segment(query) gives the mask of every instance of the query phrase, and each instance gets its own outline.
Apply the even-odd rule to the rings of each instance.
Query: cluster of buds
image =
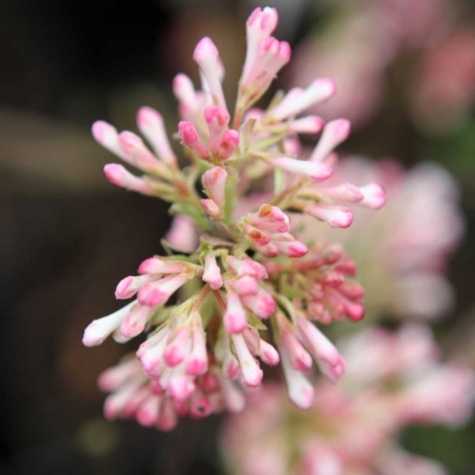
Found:
[[[201,417],[225,408],[235,411],[243,408],[246,390],[261,385],[264,373],[260,362],[270,366],[282,365],[291,398],[299,407],[309,407],[313,401],[313,386],[308,374],[314,362],[334,382],[344,373],[345,363],[335,347],[317,327],[315,322],[329,323],[347,316],[353,321],[363,317],[362,290],[347,279],[356,273],[353,265],[338,248],[305,244],[292,229],[288,212],[309,214],[334,226],[342,226],[341,214],[348,214],[347,204],[359,204],[377,209],[384,203],[384,193],[378,185],[333,184],[330,179],[337,162],[334,149],[349,135],[349,123],[342,119],[325,124],[318,116],[299,116],[305,109],[331,97],[335,90],[330,80],[320,78],[305,88],[277,95],[267,110],[250,109],[268,88],[275,75],[290,58],[290,46],[271,37],[277,23],[277,13],[273,8],[255,9],[247,23],[247,53],[233,116],[229,113],[222,87],[224,71],[218,50],[209,37],[199,41],[193,56],[200,69],[201,89],[196,91],[191,79],[180,73],[172,83],[181,115],[177,135],[190,162],[181,169],[166,136],[161,115],[149,108],[140,108],[137,123],[153,151],[133,132],[118,132],[106,122],[94,123],[93,133],[96,140],[128,164],[144,173],[143,177],[134,176],[119,164],[105,165],[106,177],[115,185],[172,202],[171,213],[178,215],[165,241],[171,256],[147,258],[139,267],[137,275],[125,277],[116,287],[116,299],[134,299],[115,313],[92,322],[85,330],[83,341],[88,347],[100,344],[109,336],[122,343],[144,334],[137,353],[101,376],[101,387],[112,392],[106,403],[106,417],[135,417],[140,423],[165,429],[173,427],[179,416]],[[274,181],[274,191],[244,214],[239,212],[256,182]],[[298,134],[317,134],[323,133],[309,160],[297,159]]]
[[[291,257],[301,257],[307,254],[308,250],[306,245],[298,240],[289,232],[290,228],[290,222],[289,218],[280,208],[267,204],[263,204],[256,213],[250,213],[242,219],[246,235],[254,248],[266,257],[275,257],[281,254]]]
[[[377,328],[369,329],[359,333],[342,344],[344,354],[348,361],[348,374],[342,383],[336,386],[321,380],[317,385],[318,401],[303,417],[288,403],[280,387],[270,385],[251,395],[247,409],[237,417],[232,417],[225,427],[223,446],[230,473],[241,475],[287,474],[306,475],[312,474],[331,475],[355,474],[368,475],[424,474],[444,475],[448,472],[437,462],[405,451],[397,444],[397,435],[410,424],[435,424],[455,427],[467,421],[471,414],[475,395],[475,376],[472,370],[459,363],[442,363],[438,357],[438,349],[428,328],[408,325],[393,333]]]
[[[267,266],[269,272],[280,292],[285,295],[289,294],[293,296],[293,306],[297,308],[311,319],[328,325],[333,321],[347,318],[353,321],[360,321],[364,316],[364,309],[363,302],[364,290],[362,286],[352,278],[356,275],[356,267],[353,261],[346,256],[341,246],[316,244],[312,246],[311,250],[305,259],[285,262],[270,262]]]

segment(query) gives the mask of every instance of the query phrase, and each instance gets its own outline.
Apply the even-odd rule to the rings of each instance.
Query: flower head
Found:
[[[153,256],[141,262],[137,274],[122,278],[115,291],[116,299],[133,299],[129,304],[108,316],[94,321],[86,328],[83,341],[86,346],[100,345],[109,335],[121,343],[142,336],[138,352],[100,377],[102,387],[112,393],[105,402],[107,417],[135,417],[141,424],[167,429],[175,425],[178,416],[201,417],[225,408],[233,411],[242,410],[247,390],[260,386],[264,378],[264,366],[282,365],[292,401],[300,407],[311,407],[314,393],[311,369],[314,364],[334,383],[345,371],[345,361],[331,341],[315,325],[348,318],[356,322],[363,317],[362,288],[352,280],[356,269],[340,247],[305,242],[292,228],[290,212],[308,214],[333,226],[348,227],[352,219],[351,205],[379,208],[384,203],[384,192],[374,183],[358,187],[346,183],[334,186],[326,185],[337,164],[335,149],[349,136],[350,123],[342,118],[325,124],[319,116],[305,114],[305,109],[329,99],[335,92],[331,79],[316,79],[304,88],[297,88],[284,95],[277,95],[266,110],[250,109],[266,92],[279,70],[291,59],[290,45],[271,36],[279,20],[275,8],[254,9],[246,25],[247,51],[233,114],[221,88],[225,70],[217,47],[209,37],[199,41],[192,55],[200,70],[200,90],[183,73],[172,82],[181,117],[176,133],[189,166],[182,168],[167,136],[161,114],[146,106],[139,110],[136,124],[148,143],[131,131],[120,132],[102,120],[93,124],[93,135],[98,142],[142,175],[134,175],[119,163],[105,166],[106,177],[115,185],[172,203],[170,211],[176,217],[163,242],[170,255],[166,257]],[[314,135],[322,134],[311,155],[304,159],[296,158],[299,134]],[[271,181],[275,190],[242,211],[256,184]]]

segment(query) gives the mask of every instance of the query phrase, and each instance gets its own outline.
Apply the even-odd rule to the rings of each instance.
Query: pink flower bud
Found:
[[[302,134],[316,134],[322,130],[324,122],[322,118],[317,116],[308,116],[306,117],[291,121],[289,124],[289,128],[292,132]]]
[[[204,109],[204,117],[208,126],[210,130],[210,135],[220,135],[227,127],[229,123],[230,118],[229,114],[226,110],[221,107],[215,106],[209,106]]]
[[[263,204],[259,209],[257,213],[251,214],[246,219],[254,226],[264,231],[267,231],[273,233],[285,233],[289,231],[290,227],[290,221],[287,215],[279,208],[268,204]]]
[[[331,287],[338,288],[344,283],[345,279],[344,275],[340,273],[333,270],[329,270],[322,276],[321,283],[325,285],[327,285]]]
[[[221,84],[223,73],[223,67],[219,57],[219,53],[215,45],[210,38],[205,37],[200,40],[195,48],[193,55],[193,59],[198,63],[202,77],[205,83],[203,90],[208,91],[212,102],[227,111],[225,100]]]
[[[265,266],[255,260],[248,257],[243,260],[244,264],[244,267],[247,267],[249,269],[247,273],[252,276],[259,280],[263,280],[268,278],[268,274],[266,269]]]
[[[270,112],[271,117],[276,120],[282,120],[289,117],[295,116],[316,104],[322,102],[332,96],[335,91],[335,86],[333,81],[328,79],[318,79],[305,89],[299,89],[289,92],[287,96],[273,109]]]
[[[115,291],[115,295],[116,299],[128,299],[134,296],[141,287],[146,283],[150,281],[150,276],[129,276],[122,279],[118,284]]]
[[[201,326],[201,318],[198,314],[199,324],[194,325],[192,329],[192,349],[186,365],[186,372],[190,375],[203,375],[208,369],[208,357],[206,347],[206,335]]]
[[[111,152],[120,158],[124,158],[124,155],[119,144],[118,138],[118,134],[115,128],[110,124],[104,121],[97,121],[93,123],[91,130],[94,138],[98,143]]]
[[[291,363],[292,367],[300,371],[305,371],[309,370],[312,366],[312,359],[309,353],[303,347],[290,329],[286,329],[282,331],[281,340],[281,344],[285,349],[286,353],[288,354],[290,363]]]
[[[82,341],[85,346],[95,346],[99,345],[119,327],[122,321],[135,303],[135,300],[115,312],[105,317],[94,320],[87,326],[84,332]]]
[[[178,125],[180,137],[183,143],[189,147],[192,148],[197,141],[199,140],[199,136],[196,128],[191,122],[185,121],[181,121]]]
[[[250,15],[247,20],[246,25],[248,34],[254,35],[260,39],[271,34],[275,29],[277,25],[278,21],[278,14],[276,9],[270,7],[266,7],[262,10],[260,7],[256,7]]]
[[[355,299],[359,299],[363,297],[364,295],[364,289],[359,283],[355,282],[349,282],[345,281],[340,287],[339,285],[339,292],[346,296],[348,298],[352,300]]]
[[[273,8],[267,7],[263,9],[258,7],[252,12],[247,21],[246,26],[246,34],[247,46],[246,55],[241,82],[245,82],[244,79],[249,77],[251,69],[255,63],[257,55],[263,41],[270,36],[277,26],[278,20],[278,16],[277,11]]]
[[[170,342],[167,346],[164,352],[164,360],[166,364],[170,367],[174,367],[181,363],[189,353],[191,348],[192,341],[191,340],[190,330],[187,326],[178,330],[177,330],[171,338]]]
[[[228,130],[229,116],[226,110],[220,107],[210,106],[204,110],[205,119],[208,125],[209,132],[208,147],[211,154],[222,160],[225,160],[231,156],[239,144],[239,132],[235,130]]]
[[[216,152],[222,160],[227,160],[234,152],[238,148],[240,141],[239,131],[232,129],[230,129],[225,131],[220,142],[218,143]]]
[[[203,144],[196,128],[191,122],[185,121],[180,121],[178,125],[178,131],[180,138],[184,145],[191,149],[194,152],[204,159],[208,159],[208,152],[207,147]]]
[[[254,357],[252,355],[241,334],[234,334],[232,338],[233,345],[238,358],[244,383],[252,387],[260,385],[263,377],[263,373]]]
[[[166,236],[166,239],[173,248],[181,252],[190,253],[194,251],[198,244],[198,238],[194,223],[194,221],[189,217],[185,215],[177,215],[173,221],[171,227]]]
[[[319,161],[323,160],[330,155],[333,150],[341,143],[346,140],[350,133],[351,126],[349,121],[345,119],[339,119],[330,122],[325,126],[321,137],[311,156],[311,161]]]
[[[126,338],[129,339],[137,336],[144,331],[146,325],[152,313],[152,311],[149,307],[145,307],[137,304],[131,310],[125,317],[122,321],[120,328],[120,334]]]
[[[169,334],[168,330],[161,331],[153,337],[145,341],[139,348],[137,355],[140,359],[144,369],[147,373],[151,373],[158,367],[162,365],[163,354],[167,344],[167,338]]]
[[[246,313],[242,305],[240,298],[237,293],[229,289],[228,288],[227,295],[227,299],[226,310],[223,316],[223,321],[225,330],[229,333],[233,334],[241,332],[247,325],[247,320]]]
[[[166,303],[174,292],[189,280],[190,276],[185,274],[178,274],[165,277],[153,282],[148,283],[141,288],[138,294],[138,299],[141,304],[152,307]]]
[[[112,184],[118,187],[124,188],[128,190],[137,192],[146,195],[153,196],[154,192],[152,188],[144,179],[136,177],[125,169],[122,165],[113,163],[104,165],[104,173],[108,181]]]
[[[349,209],[338,206],[319,204],[311,204],[305,207],[304,212],[319,219],[328,223],[331,227],[346,228],[352,224],[353,217],[352,213]]]
[[[304,256],[308,251],[307,246],[303,243],[295,239],[291,234],[287,233],[277,234],[273,236],[273,241],[274,245],[278,248],[279,252],[291,257],[295,258]]]
[[[299,175],[305,175],[317,180],[325,180],[332,174],[333,170],[329,164],[321,162],[317,162],[300,160],[288,157],[280,157],[272,159],[272,163],[277,167],[289,172]]]
[[[175,155],[171,148],[165,129],[162,117],[160,113],[149,107],[143,107],[139,109],[137,116],[137,121],[139,129],[153,147],[159,158],[169,165],[176,166],[177,164],[177,160]]]
[[[196,93],[192,82],[189,77],[183,74],[178,74],[173,81],[173,91],[175,95],[179,101],[181,106],[185,109],[192,112],[194,114],[197,112],[200,106],[200,102]]]
[[[290,398],[300,409],[307,409],[312,406],[314,399],[314,390],[312,386],[301,371],[294,369],[290,362],[289,358],[286,352],[284,350],[281,354],[282,368],[283,366],[284,374],[287,384]]]
[[[300,317],[297,324],[300,336],[305,345],[317,362],[321,370],[331,381],[335,382],[343,375],[345,368],[345,361],[340,355],[335,347],[318,329],[318,328],[304,317]]]
[[[201,180],[204,188],[208,196],[221,208],[224,206],[225,200],[225,188],[228,175],[225,169],[221,167],[216,166],[206,171],[202,176]]]
[[[229,256],[226,260],[226,262],[230,267],[238,276],[249,275],[254,277],[259,280],[266,279],[268,275],[266,268],[258,262],[250,258],[240,259],[233,256]]]
[[[151,172],[151,173],[156,172],[161,173],[163,170],[163,166],[151,152],[147,148],[140,137],[133,133],[128,131],[124,131],[119,134],[118,138],[120,147],[124,155],[129,163],[144,171]]]
[[[217,218],[221,215],[221,211],[219,207],[216,202],[211,199],[201,199],[200,202],[206,214],[212,218]]]
[[[266,257],[275,257],[279,255],[279,251],[276,245],[272,242],[270,242],[264,245],[261,245],[255,242],[254,241],[254,246],[259,253]]]
[[[363,201],[364,196],[361,190],[356,186],[352,184],[348,183],[344,183],[330,188],[325,189],[324,194],[329,197],[333,200],[337,202],[344,203],[359,203]]]
[[[349,276],[355,276],[356,274],[356,267],[355,263],[351,260],[347,258],[346,258],[337,263],[335,267],[335,270]]]
[[[150,427],[156,424],[159,412],[160,404],[159,396],[150,395],[144,402],[140,407],[137,412],[136,416],[137,422],[141,425],[146,427]]]
[[[374,209],[378,209],[384,206],[385,202],[385,193],[382,187],[376,184],[369,184],[359,188],[363,195],[363,199],[360,204]]]
[[[153,256],[144,260],[140,265],[138,269],[138,274],[167,274],[180,273],[184,272],[188,270],[188,266],[186,262],[176,260],[174,261],[161,258],[157,256]]]
[[[241,296],[256,294],[258,290],[258,284],[255,278],[248,275],[244,276],[230,282],[231,287]]]
[[[276,39],[270,36],[265,36],[259,43],[255,45],[251,54],[252,60],[248,61],[247,57],[240,83],[241,87],[253,98],[252,102],[261,97],[277,74],[280,69],[290,60],[291,54],[291,49],[289,44],[284,41],[280,42]]]
[[[255,245],[260,246],[264,246],[268,244],[271,240],[271,236],[267,233],[253,226],[249,225],[245,225],[245,229],[247,236],[252,242]]]
[[[184,374],[179,372],[175,372],[170,378],[167,389],[168,394],[175,400],[179,402],[185,401],[191,396],[195,389],[195,385],[192,379],[188,376]]]
[[[241,333],[244,337],[246,344],[250,350],[254,355],[259,357],[262,361],[271,366],[274,366],[278,364],[280,360],[279,355],[276,349],[270,344],[264,340],[259,336],[258,332],[250,327],[248,327]]]
[[[248,308],[260,318],[265,319],[269,318],[276,310],[276,304],[272,296],[264,290],[260,288],[256,294],[252,295],[247,295],[243,297],[243,301],[244,305]]]
[[[223,361],[223,371],[226,376],[230,380],[234,380],[238,378],[241,372],[238,361],[235,356],[229,351],[228,351]]]
[[[275,366],[279,364],[280,360],[279,354],[275,348],[270,344],[264,340],[260,339],[260,350],[259,355],[262,361],[270,366]]]
[[[355,321],[359,321],[363,319],[365,315],[365,309],[363,305],[363,304],[356,302],[352,302],[346,299],[345,300],[344,307],[346,315],[352,320]]]
[[[222,278],[221,271],[217,263],[216,258],[213,254],[207,254],[205,258],[205,264],[202,279],[209,284],[211,288],[215,290],[221,288],[223,284],[223,280]]]

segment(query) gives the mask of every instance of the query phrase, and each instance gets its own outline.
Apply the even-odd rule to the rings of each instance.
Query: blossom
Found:
[[[397,436],[408,425],[416,423],[458,426],[467,421],[471,414],[475,400],[475,376],[472,370],[458,363],[441,361],[436,344],[427,326],[407,325],[394,332],[376,328],[367,329],[347,339],[341,346],[348,363],[347,375],[342,384],[335,386],[321,380],[317,385],[318,400],[303,416],[286,402],[282,389],[277,384],[264,386],[261,391],[253,394],[245,411],[237,417],[231,417],[224,429],[223,446],[225,458],[230,471],[238,475],[253,475],[269,473],[305,475],[310,473],[339,475],[354,473],[369,475],[410,473],[445,474],[445,469],[438,462],[406,452],[397,444]]]
[[[385,194],[377,184],[326,186],[337,165],[335,150],[349,135],[351,125],[344,118],[324,123],[318,115],[304,115],[307,108],[331,98],[335,91],[333,82],[325,78],[315,79],[307,86],[277,96],[266,110],[252,108],[265,93],[278,71],[291,59],[290,45],[271,36],[278,22],[277,10],[268,7],[254,9],[246,24],[247,52],[233,113],[221,88],[225,70],[217,47],[208,36],[199,41],[192,56],[200,71],[200,90],[186,75],[178,74],[172,84],[179,105],[180,119],[176,136],[188,165],[182,168],[166,132],[161,114],[147,106],[138,110],[137,125],[147,142],[131,131],[120,132],[102,120],[92,126],[94,138],[128,166],[138,170],[140,177],[118,163],[105,165],[106,178],[117,186],[168,201],[175,221],[162,243],[169,255],[148,257],[139,265],[137,274],[124,277],[116,287],[115,298],[132,301],[112,314],[93,321],[84,332],[83,343],[87,346],[99,345],[111,335],[119,344],[140,337],[138,350],[104,375],[124,375],[107,384],[108,376],[100,377],[101,386],[111,393],[105,404],[106,417],[135,417],[141,424],[166,429],[173,427],[180,416],[200,417],[222,410],[241,411],[248,392],[264,382],[264,366],[282,366],[292,402],[303,408],[313,404],[313,364],[334,383],[344,374],[345,360],[317,325],[343,319],[360,320],[364,314],[361,289],[353,280],[357,269],[340,248],[306,243],[292,227],[290,213],[306,213],[333,226],[347,227],[353,213],[347,206],[382,207]],[[311,155],[304,160],[295,156],[299,134],[314,135],[322,133]],[[248,198],[259,182],[273,181],[275,190],[250,205]]]

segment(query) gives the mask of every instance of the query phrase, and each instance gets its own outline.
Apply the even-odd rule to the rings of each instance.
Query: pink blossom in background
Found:
[[[383,108],[390,71],[396,66],[398,70],[398,87],[404,87],[398,107],[407,108],[418,127],[437,129],[440,133],[451,129],[471,106],[475,97],[474,80],[475,51],[473,35],[460,16],[461,5],[443,0],[383,0],[376,2],[357,1],[351,2],[334,2],[335,11],[329,26],[315,35],[310,35],[297,50],[290,77],[290,85],[296,84],[317,74],[328,75],[334,79],[338,92],[336,100],[326,103],[318,112],[325,118],[344,113],[353,123],[355,127],[365,126]]]
[[[439,361],[438,348],[427,326],[408,325],[395,332],[372,328],[348,339],[341,345],[348,362],[347,377],[337,387],[322,381],[316,386],[317,402],[307,413],[300,413],[287,403],[282,389],[277,385],[264,387],[252,396],[247,409],[238,417],[232,417],[226,424],[223,436],[223,452],[229,472],[238,475],[258,475],[268,473],[303,475],[309,474],[334,475],[363,474],[368,475],[419,474],[436,475],[448,473],[439,463],[407,452],[398,445],[397,436],[408,425],[416,423],[456,426],[464,423],[471,416],[475,393],[475,374],[466,367]]]
[[[458,122],[469,110],[475,96],[475,34],[469,29],[456,31],[442,41],[435,44],[427,53],[417,69],[414,83],[411,92],[411,99],[412,111],[415,117],[429,126],[434,127],[440,130],[454,122]]]
[[[369,121],[377,111],[382,100],[384,91],[383,75],[387,64],[393,56],[394,47],[389,41],[380,41],[384,34],[384,24],[381,20],[379,11],[367,9],[361,12],[352,11],[341,20],[340,24],[334,25],[328,33],[308,38],[297,48],[295,60],[292,66],[290,84],[296,84],[307,81],[312,77],[323,74],[333,78],[338,92],[334,99],[319,108],[319,114],[326,118],[344,115],[357,127]]]
[[[366,306],[371,317],[387,312],[406,317],[432,318],[444,315],[450,307],[453,300],[452,289],[445,276],[449,259],[463,236],[464,222],[459,205],[459,194],[457,184],[447,171],[435,164],[423,163],[407,171],[394,161],[371,162],[362,158],[349,158],[341,162],[335,181],[351,180],[355,184],[373,182],[381,183],[388,197],[388,205],[366,221],[367,214],[363,208],[358,211],[353,225],[346,233],[330,232],[326,227],[318,231],[321,240],[325,234],[330,241],[341,242],[354,259],[359,269],[359,279],[366,291]],[[298,223],[303,223],[308,237],[315,234],[315,228],[307,218],[298,218]]]
[[[384,18],[387,35],[391,35],[394,39],[401,47],[410,48],[418,48],[429,46],[442,35],[446,32],[451,22],[453,15],[449,0],[419,0],[415,2],[411,0],[383,0],[378,2],[374,2],[375,8],[381,12],[381,17]]]

